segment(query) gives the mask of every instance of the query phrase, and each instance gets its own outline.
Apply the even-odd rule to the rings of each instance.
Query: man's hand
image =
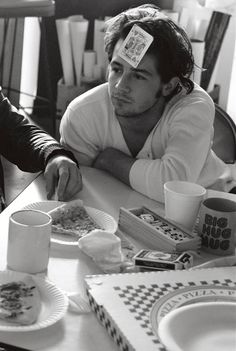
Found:
[[[114,148],[106,148],[105,150],[100,153],[96,159],[93,164],[93,167],[99,169],[104,170],[110,173],[115,177],[122,181],[128,185],[130,185],[129,176],[130,170],[132,166],[135,161],[135,158],[133,158],[122,152],[121,151]]]
[[[48,199],[51,199],[57,188],[57,195],[59,201],[68,201],[77,193],[82,189],[82,177],[79,169],[74,161],[67,157],[58,155],[53,157],[48,161],[44,174],[46,182],[46,187],[47,195]]]

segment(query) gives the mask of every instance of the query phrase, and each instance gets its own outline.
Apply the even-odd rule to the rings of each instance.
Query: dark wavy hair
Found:
[[[181,83],[186,89],[189,94],[193,90],[194,85],[191,79],[189,78],[193,70],[194,62],[191,43],[185,31],[169,18],[160,12],[159,8],[151,4],[147,4],[126,10],[108,21],[105,34],[105,50],[107,53],[109,61],[111,61],[114,49],[115,46],[119,39],[125,39],[134,24],[136,24],[154,37],[154,39],[147,52],[157,58],[157,70],[159,73],[163,82],[166,83],[173,77],[178,77]],[[175,93],[181,89],[179,85]]]

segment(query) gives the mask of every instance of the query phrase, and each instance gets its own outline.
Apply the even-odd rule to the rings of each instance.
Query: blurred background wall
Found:
[[[86,45],[86,49],[91,49],[93,41],[93,29],[94,19],[99,18],[103,18],[106,16],[113,16],[122,11],[130,7],[132,7],[147,3],[152,3],[163,9],[173,9],[173,0],[156,0],[152,1],[134,0],[55,0],[56,4],[56,13],[55,15],[56,19],[78,14],[82,14],[85,18],[89,20],[89,27]],[[39,68],[38,85],[37,94],[40,96],[48,97],[49,93],[45,84],[45,74],[50,75],[50,80],[54,98],[56,99],[57,91],[57,82],[62,76],[62,70],[55,23],[55,18],[47,18],[42,20],[45,22],[46,37],[46,41],[40,51]],[[45,46],[49,55],[49,71],[45,71],[45,63],[44,65],[45,57]],[[45,111],[39,109],[36,113],[39,115]],[[40,101],[36,101],[36,105],[40,105]]]

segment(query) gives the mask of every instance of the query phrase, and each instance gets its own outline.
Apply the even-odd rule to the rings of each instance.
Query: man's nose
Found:
[[[130,89],[130,80],[127,74],[124,74],[120,76],[116,83],[115,87],[120,90],[125,91],[130,91],[131,87]]]

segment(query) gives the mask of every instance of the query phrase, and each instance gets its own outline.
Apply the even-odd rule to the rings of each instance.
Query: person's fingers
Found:
[[[62,192],[61,195],[64,201],[68,201],[82,189],[82,177],[80,172],[78,168],[76,168],[74,167],[70,169],[69,176],[66,186],[62,195]],[[58,188],[59,190],[59,185]],[[59,197],[59,192],[58,195]]]
[[[82,186],[82,177],[79,169],[73,161],[66,159],[61,158],[57,158],[48,163],[44,173],[46,184],[47,198],[51,199],[55,192],[57,193],[57,197],[59,201],[66,201],[70,200],[73,196],[81,190]]]
[[[57,183],[57,180],[52,171],[46,170],[44,174],[45,179],[46,183],[46,185],[47,199],[51,199],[55,192]]]
[[[59,177],[57,191],[58,199],[59,201],[63,201],[65,196],[63,195],[65,194],[67,190],[68,184],[70,177],[70,172],[68,168],[62,167],[59,170]]]

